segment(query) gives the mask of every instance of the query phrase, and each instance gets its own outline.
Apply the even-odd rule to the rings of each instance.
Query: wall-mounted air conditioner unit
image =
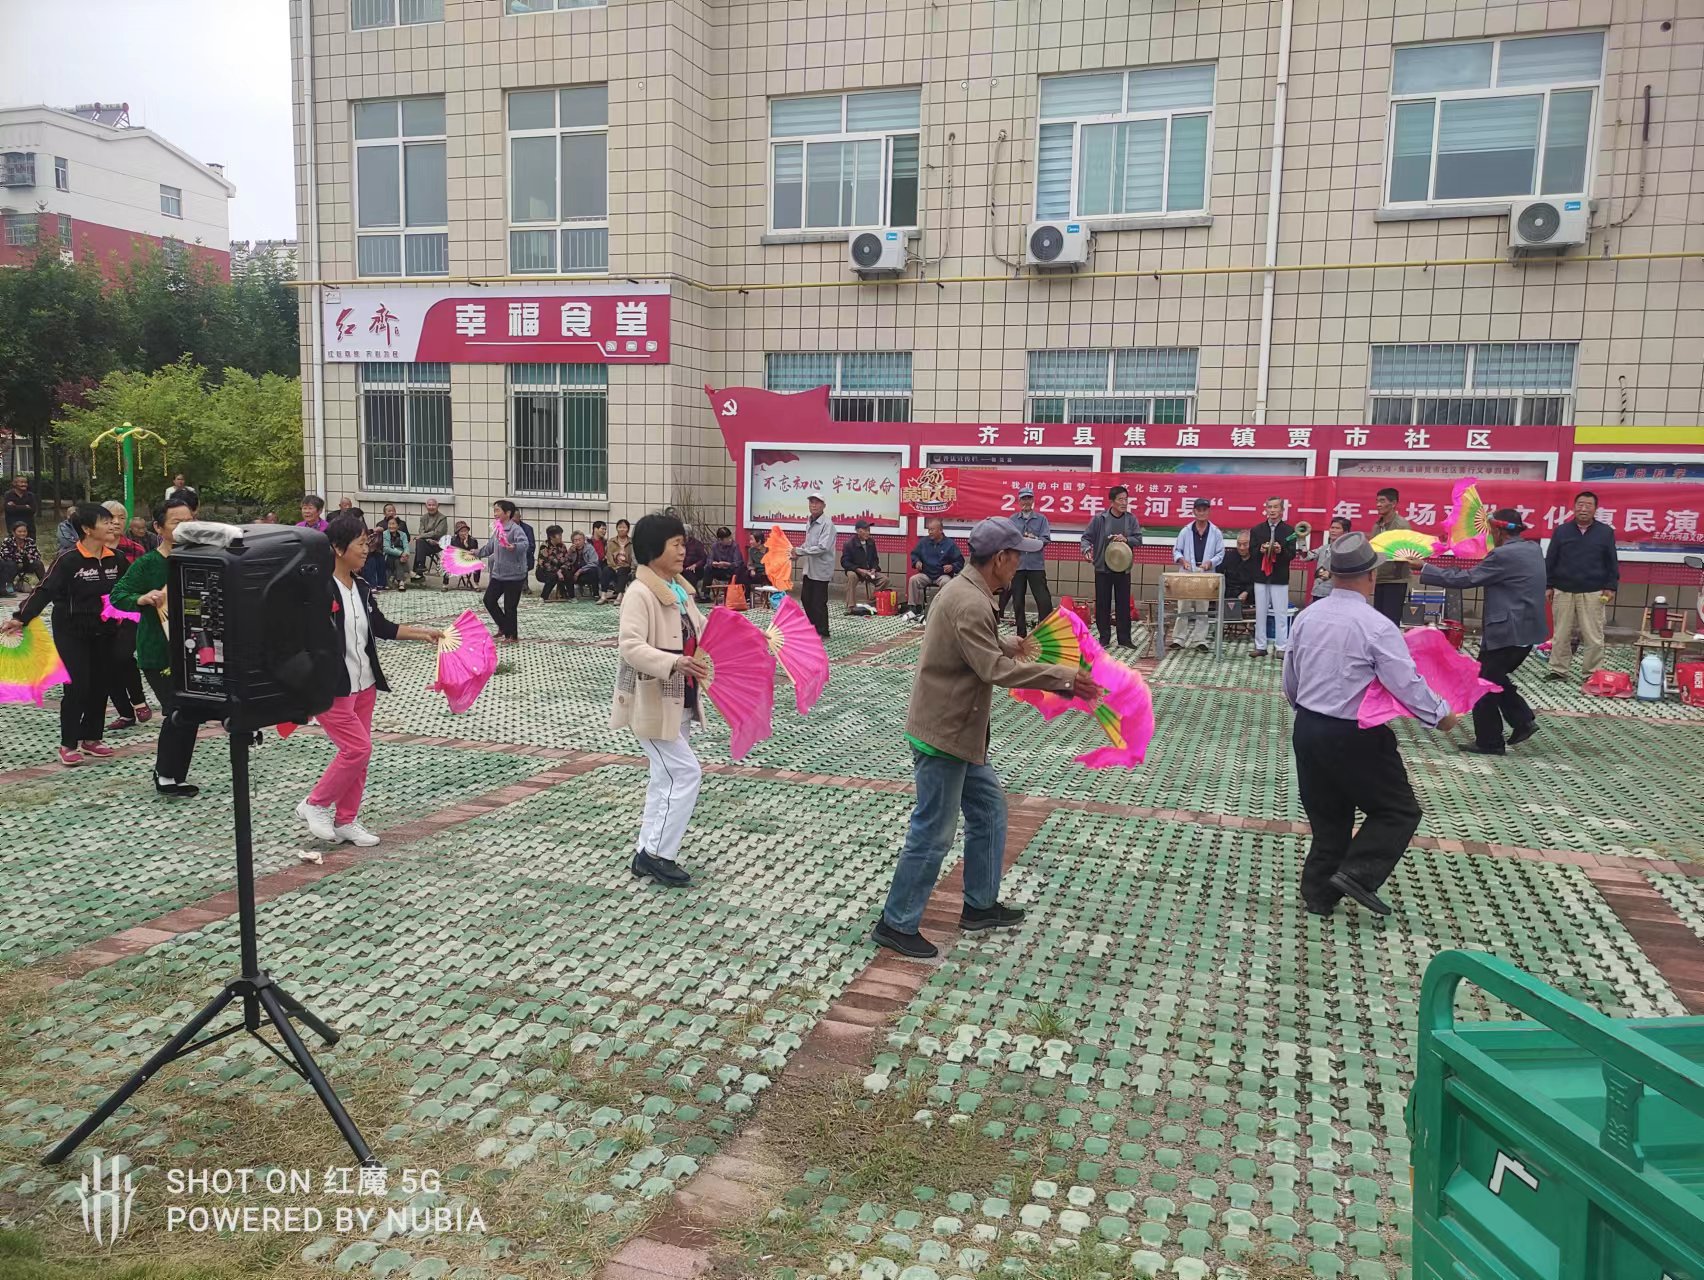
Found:
[[[851,236],[848,243],[848,260],[853,272],[865,279],[900,276],[906,269],[910,258],[903,232],[898,230],[859,231]]]
[[[1516,251],[1557,250],[1585,244],[1588,238],[1590,215],[1588,198],[1582,195],[1549,197],[1512,203],[1510,226],[1510,247]]]
[[[1045,270],[1076,268],[1084,265],[1088,262],[1092,233],[1080,222],[1038,222],[1030,225],[1026,242],[1025,265]]]

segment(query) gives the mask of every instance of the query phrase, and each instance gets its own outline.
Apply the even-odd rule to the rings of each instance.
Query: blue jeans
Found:
[[[929,755],[913,749],[916,802],[883,915],[884,922],[897,932],[917,933],[927,901],[935,886],[942,862],[953,842],[961,807],[965,818],[964,901],[969,906],[984,910],[997,902],[1001,879],[1007,820],[1006,800],[998,777],[989,764],[975,765],[959,759]]]

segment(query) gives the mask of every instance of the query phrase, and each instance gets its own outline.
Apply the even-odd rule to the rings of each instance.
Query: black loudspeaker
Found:
[[[343,657],[332,609],[336,595],[331,547],[323,532],[298,526],[252,525],[242,527],[182,524],[169,560],[168,633],[172,641],[172,681],[181,717],[198,722],[219,721],[234,732],[255,730],[285,722],[302,723],[331,706]]]

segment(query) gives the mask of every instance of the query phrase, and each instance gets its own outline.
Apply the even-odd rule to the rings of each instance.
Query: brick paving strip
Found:
[[[1641,865],[1597,866],[1587,869],[1588,878],[1690,1014],[1704,1016],[1704,945],[1666,899],[1654,888]]]

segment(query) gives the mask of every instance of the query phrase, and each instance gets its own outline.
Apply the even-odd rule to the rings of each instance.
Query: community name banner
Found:
[[[1071,472],[1039,469],[909,468],[901,471],[900,500],[902,513],[960,524],[1017,511],[1019,490],[1033,488],[1036,507],[1060,532],[1083,528],[1105,506],[1107,492],[1117,484],[1129,489],[1131,511],[1147,526],[1175,529],[1193,518],[1193,500],[1206,497],[1212,504],[1212,520],[1222,528],[1243,528],[1259,522],[1266,499],[1283,498],[1287,521],[1305,520],[1321,533],[1331,518],[1342,515],[1364,531],[1376,517],[1375,500],[1378,490],[1392,484],[1400,490],[1399,512],[1421,533],[1439,537],[1444,530],[1455,481],[1408,477],[1395,481],[1369,476],[1342,477]],[[1654,541],[1703,546],[1704,485],[1620,480],[1601,486],[1598,519],[1612,526],[1620,543]],[[1482,479],[1478,493],[1489,508],[1515,507],[1537,535],[1546,536],[1573,517],[1573,497],[1584,485],[1574,481],[1508,480]]]

